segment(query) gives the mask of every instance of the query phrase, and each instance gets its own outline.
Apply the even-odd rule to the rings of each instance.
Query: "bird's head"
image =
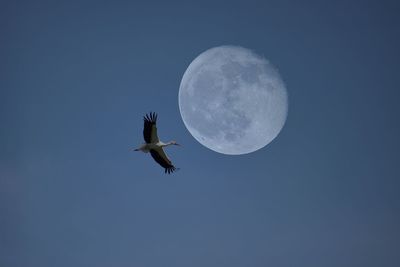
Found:
[[[177,143],[177,142],[173,140],[173,141],[170,142],[170,144],[174,145],[181,146],[181,145]]]

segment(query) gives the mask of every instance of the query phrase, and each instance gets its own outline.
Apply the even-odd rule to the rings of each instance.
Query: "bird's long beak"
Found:
[[[181,144],[175,143],[175,145],[179,146],[183,146]]]
[[[139,151],[139,149],[137,148],[132,148],[131,151]]]

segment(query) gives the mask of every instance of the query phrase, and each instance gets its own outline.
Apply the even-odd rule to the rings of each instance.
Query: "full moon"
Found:
[[[232,155],[251,153],[267,145],[279,134],[286,120],[288,108],[288,98],[286,88],[277,70],[267,60],[248,49],[236,46],[219,46],[205,51],[193,60],[185,72],[181,81],[179,92],[179,107],[184,124],[193,137],[203,145],[212,150],[220,153]]]

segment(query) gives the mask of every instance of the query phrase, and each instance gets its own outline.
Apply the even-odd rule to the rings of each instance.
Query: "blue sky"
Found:
[[[398,153],[400,132],[398,123],[399,105],[399,5],[394,1],[165,1],[161,2],[115,1],[1,1],[0,6],[0,199],[0,266],[196,266],[399,266],[400,210]],[[218,45],[240,45],[264,56],[276,66],[287,86],[289,97],[289,111],[286,124],[277,139],[263,149],[249,155],[229,156],[215,153],[196,142],[186,129],[179,114],[178,91],[181,78],[188,65],[201,52]],[[170,147],[167,152],[181,171],[169,176],[147,155],[128,151],[142,142],[142,116],[149,111],[159,112],[158,133],[164,140],[176,139],[183,147]]]

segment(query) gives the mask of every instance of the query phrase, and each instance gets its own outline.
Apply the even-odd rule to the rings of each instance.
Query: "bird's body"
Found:
[[[173,172],[177,169],[171,162],[162,148],[171,145],[179,145],[174,141],[172,141],[165,143],[159,140],[157,133],[156,120],[157,122],[157,113],[151,113],[144,116],[144,123],[143,136],[146,142],[136,149],[134,151],[141,151],[145,153],[150,153],[154,160],[158,163],[165,169],[165,173],[169,174]]]
[[[145,143],[143,144],[138,148],[135,150],[139,150],[145,153],[151,152],[149,151],[151,150],[156,150],[169,145],[172,145],[172,143],[164,143],[160,141],[156,143]],[[175,144],[176,146],[176,143]]]

